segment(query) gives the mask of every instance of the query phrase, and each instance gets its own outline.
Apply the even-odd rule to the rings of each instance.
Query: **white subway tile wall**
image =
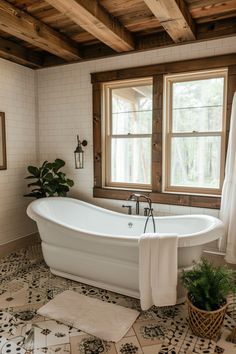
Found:
[[[0,59],[0,111],[5,112],[7,145],[7,170],[0,170],[0,245],[7,242],[32,233],[36,231],[35,225],[26,215],[26,208],[30,200],[22,196],[27,191],[25,178],[27,165],[37,163],[36,152],[36,130],[35,97],[35,73],[34,71],[19,65]]]
[[[51,68],[43,69],[37,71],[38,79],[38,97],[39,131],[40,160],[51,160],[57,157],[63,158],[66,162],[66,171],[70,177],[74,178],[75,184],[70,195],[119,211],[127,211],[122,208],[123,201],[119,201],[100,199],[94,199],[92,195],[93,183],[93,153],[92,120],[92,87],[90,81],[90,73],[95,72],[159,63],[211,56],[236,52],[236,37],[209,41],[193,44],[188,44],[133,54],[127,54],[116,57],[96,60]],[[214,215],[219,215],[217,210],[164,205],[154,205],[154,212],[163,215],[169,214],[196,213],[204,213]],[[88,140],[88,145],[85,149],[85,168],[82,170],[74,170],[74,158],[73,154],[76,144],[76,134],[79,134],[81,138]]]

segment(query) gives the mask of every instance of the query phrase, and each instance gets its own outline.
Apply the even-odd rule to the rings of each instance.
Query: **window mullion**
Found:
[[[121,134],[114,134],[109,136],[112,138],[114,138],[121,139],[119,138],[125,139],[140,138],[151,138],[152,136],[152,134],[123,134],[125,135]]]
[[[189,132],[184,133],[180,132],[182,133],[172,133],[174,132],[168,133],[172,136],[170,137],[202,137],[217,136],[221,136],[222,134],[222,132],[220,131],[216,132],[191,132],[187,133]]]

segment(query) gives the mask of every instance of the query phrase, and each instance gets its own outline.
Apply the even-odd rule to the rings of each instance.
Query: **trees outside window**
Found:
[[[168,75],[164,77],[165,93],[165,109],[164,113],[165,119],[164,154],[165,176],[165,183],[164,187],[165,191],[216,194],[220,194],[222,183],[224,166],[225,126],[225,118],[226,114],[225,109],[227,69],[202,72],[186,73],[178,75]]]
[[[106,186],[124,186],[133,188],[140,187],[146,189],[151,189],[151,152],[152,130],[152,79],[145,79],[133,80],[104,84],[103,88],[104,98],[104,110],[105,162],[105,180],[104,182]]]

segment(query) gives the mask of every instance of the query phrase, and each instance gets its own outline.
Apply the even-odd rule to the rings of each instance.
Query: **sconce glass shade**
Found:
[[[84,167],[84,151],[82,147],[87,145],[87,141],[85,140],[82,141],[82,143],[79,139],[79,137],[77,134],[77,138],[78,144],[74,152],[75,162],[75,168],[78,169],[83,169]]]
[[[84,167],[84,151],[82,150],[81,152],[77,152],[77,151],[74,152],[75,158],[75,168],[78,169],[83,169]]]

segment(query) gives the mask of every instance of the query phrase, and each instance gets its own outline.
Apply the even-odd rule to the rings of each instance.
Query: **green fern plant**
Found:
[[[55,195],[64,197],[70,189],[74,184],[73,180],[67,178],[65,173],[58,171],[66,164],[62,159],[57,159],[51,163],[47,161],[43,162],[42,166],[38,167],[32,166],[28,166],[28,172],[31,174],[25,178],[27,179],[31,179],[36,180],[28,184],[29,189],[32,187],[31,192],[23,196],[30,197],[34,197],[37,199],[46,197],[50,197]]]
[[[194,264],[192,270],[182,272],[181,278],[183,285],[188,291],[188,295],[193,305],[200,309],[208,311],[213,311],[218,309],[225,304],[227,295],[232,292],[236,291],[236,281],[235,272],[226,266],[222,266],[216,267],[206,259],[202,258],[200,262]]]

